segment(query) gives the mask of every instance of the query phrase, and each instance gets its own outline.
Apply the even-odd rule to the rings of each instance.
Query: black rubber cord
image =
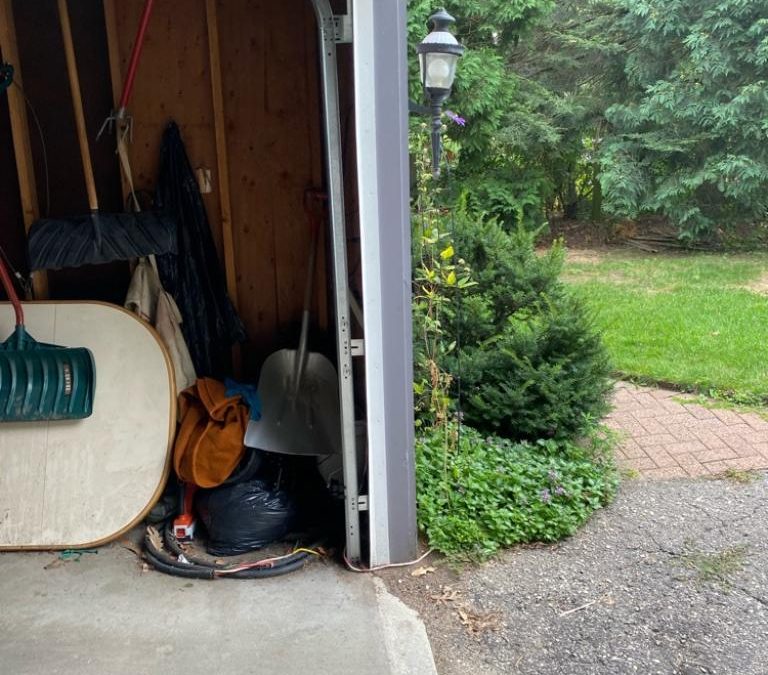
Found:
[[[269,567],[255,567],[234,572],[227,572],[239,565],[210,563],[199,558],[192,558],[188,552],[183,551],[172,531],[172,525],[169,521],[164,532],[165,545],[170,549],[170,553],[163,548],[158,548],[152,540],[148,531],[144,538],[146,561],[159,571],[167,574],[184,577],[210,580],[218,578],[251,579],[275,577],[301,569],[312,555],[304,551],[297,552],[289,556]],[[178,559],[182,554],[189,563],[182,562]]]

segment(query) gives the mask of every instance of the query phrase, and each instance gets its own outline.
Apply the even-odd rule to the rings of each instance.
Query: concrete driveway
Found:
[[[768,483],[765,474],[741,475],[736,479],[626,480],[613,504],[595,515],[582,531],[569,540],[553,546],[520,547],[487,564],[457,571],[438,561],[427,564],[437,569],[420,577],[407,571],[387,574],[387,584],[411,605],[418,608],[426,622],[440,675],[489,675],[517,673],[527,675],[702,675],[766,675],[768,669]]]

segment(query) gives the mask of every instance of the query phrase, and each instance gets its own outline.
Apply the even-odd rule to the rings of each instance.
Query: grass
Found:
[[[626,377],[673,384],[682,388],[741,403],[756,404],[768,401],[768,254],[637,255],[631,252],[611,252],[587,260],[569,259],[564,277],[593,311],[617,370]]]
[[[708,583],[717,582],[724,585],[728,585],[733,577],[743,570],[745,565],[748,550],[746,546],[736,546],[722,551],[714,552],[707,552],[693,551],[686,553],[683,557],[684,564],[694,572],[698,581],[702,583]]]
[[[745,485],[753,483],[761,479],[762,475],[758,472],[741,470],[733,468],[729,468],[719,476],[735,483]]]

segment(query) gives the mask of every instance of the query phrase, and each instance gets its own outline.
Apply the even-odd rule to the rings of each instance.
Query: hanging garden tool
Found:
[[[117,261],[176,251],[176,229],[173,220],[151,212],[110,214],[100,213],[89,147],[73,41],[66,0],[58,0],[58,5],[69,79],[85,180],[91,214],[80,217],[39,220],[32,225],[29,234],[30,266],[32,270],[56,269]]]
[[[318,207],[326,197],[310,190],[305,197],[305,204],[311,227],[311,242],[299,344],[296,350],[283,349],[270,355],[263,364],[259,378],[258,389],[262,404],[262,419],[249,421],[244,441],[247,447],[283,454],[326,456],[341,452],[341,439],[338,376],[333,364],[322,354],[308,351],[308,336],[311,304],[320,222]]]
[[[11,422],[84,419],[92,414],[95,379],[95,368],[92,353],[86,348],[72,348],[40,343],[34,340],[25,330],[23,309],[6,267],[0,257],[0,279],[16,314],[16,327],[12,335],[0,345],[0,422]]]
[[[118,142],[132,138],[132,118],[128,113],[127,107],[131,96],[140,58],[153,8],[154,0],[146,0],[140,20],[130,59],[121,97],[117,108],[105,120],[97,135],[97,141],[107,130],[111,131],[116,128],[118,136]]]
[[[116,151],[131,200],[131,210],[138,212],[142,210],[135,192],[127,144],[133,140],[133,118],[128,112],[127,107],[131,97],[141,55],[145,41],[146,35],[154,4],[154,0],[146,0],[141,16],[124,83],[121,96],[116,109],[106,118],[97,135],[97,142],[106,130],[116,131]]]

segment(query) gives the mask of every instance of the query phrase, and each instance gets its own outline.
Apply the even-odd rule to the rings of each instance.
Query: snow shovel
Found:
[[[58,5],[79,144],[91,214],[76,217],[38,220],[30,228],[28,244],[31,270],[56,269],[123,260],[175,252],[176,248],[175,223],[170,219],[151,212],[110,214],[100,213],[88,141],[75,54],[66,0],[58,0]]]
[[[283,349],[270,355],[263,364],[259,378],[258,389],[262,404],[262,418],[257,421],[252,420],[248,423],[244,443],[248,447],[281,454],[315,456],[327,456],[341,452],[341,435],[338,376],[333,364],[322,354],[307,351],[309,320],[319,232],[319,220],[306,204],[311,226],[311,243],[299,345],[297,350]]]
[[[93,356],[87,348],[70,348],[40,343],[34,340],[25,330],[23,309],[2,259],[0,259],[0,279],[16,313],[16,327],[14,333],[4,342],[0,344],[0,422],[13,422],[82,419],[91,416],[93,404],[95,371]]]

